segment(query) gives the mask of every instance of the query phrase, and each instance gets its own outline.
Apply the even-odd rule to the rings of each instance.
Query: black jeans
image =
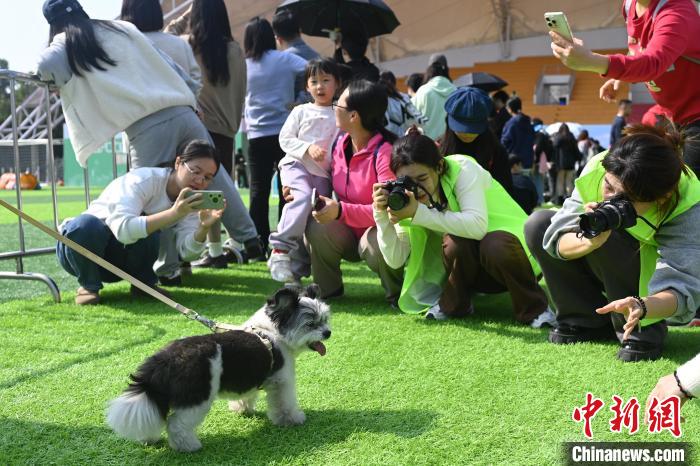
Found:
[[[273,174],[278,170],[278,164],[284,154],[279,145],[279,135],[272,135],[249,140],[249,156],[248,163],[250,171],[250,203],[249,212],[263,243],[267,247],[270,232],[269,219],[269,198]],[[279,195],[278,218],[281,214],[284,203],[280,178],[278,172],[277,185]]]
[[[594,311],[614,300],[638,294],[640,267],[639,242],[626,232],[614,231],[603,246],[583,257],[572,260],[565,260],[553,257],[543,248],[543,238],[555,212],[548,210],[543,210],[532,213],[525,225],[525,234],[528,247],[540,265],[553,301],[557,309],[557,323],[572,326],[591,328],[600,328],[612,324],[619,339],[622,338],[625,319],[622,314],[614,313],[599,315]],[[668,331],[665,320],[631,332],[629,339],[658,345],[662,345]]]
[[[214,143],[217,158],[220,163],[222,168],[231,176],[233,172],[234,142],[234,139],[230,137],[209,131],[209,133]]]

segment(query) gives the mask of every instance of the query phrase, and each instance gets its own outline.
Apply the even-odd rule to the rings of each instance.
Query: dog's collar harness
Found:
[[[249,326],[244,328],[243,330],[256,336],[257,336],[264,345],[268,351],[270,356],[270,366],[268,370],[269,373],[272,372],[274,365],[274,360],[273,343],[271,339],[267,333],[262,329],[258,327],[253,326]],[[257,388],[262,390],[262,385]]]

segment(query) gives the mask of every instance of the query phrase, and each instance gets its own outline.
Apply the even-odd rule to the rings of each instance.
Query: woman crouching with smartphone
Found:
[[[219,210],[203,210],[197,208],[205,202],[200,193],[191,194],[192,190],[202,190],[207,188],[219,170],[219,164],[214,148],[205,140],[193,140],[187,144],[181,154],[177,156],[173,168],[137,168],[113,180],[80,216],[64,221],[60,229],[62,234],[148,285],[165,294],[156,284],[157,278],[153,268],[159,257],[160,230],[172,227],[174,234],[174,245],[183,261],[197,259],[204,249],[207,234],[213,224],[221,218],[225,207]],[[99,291],[105,282],[118,282],[120,278],[59,242],[56,247],[59,264],[70,274],[76,276],[80,285],[75,299],[76,305],[99,304]],[[145,294],[132,285],[131,295]]]
[[[426,318],[442,320],[452,317],[464,317],[474,312],[470,296],[476,292],[490,293],[510,291],[516,320],[537,328],[554,321],[554,314],[549,310],[546,295],[538,283],[533,269],[536,265],[525,247],[523,229],[527,216],[497,181],[472,158],[462,155],[441,156],[432,139],[413,131],[394,144],[390,167],[399,179],[405,177],[413,187],[404,191],[405,204],[402,208],[389,200],[390,192],[384,183],[375,183],[373,194],[374,217],[377,225],[379,247],[388,265],[394,268],[406,267],[399,303],[400,310],[409,313],[426,312]],[[399,190],[391,190],[393,198],[402,197]]]

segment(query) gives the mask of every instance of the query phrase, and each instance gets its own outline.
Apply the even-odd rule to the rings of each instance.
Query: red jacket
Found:
[[[700,120],[700,65],[683,58],[685,56],[700,60],[700,16],[695,2],[691,0],[668,0],[653,19],[652,17],[659,0],[652,0],[643,16],[637,17],[635,12],[636,0],[632,0],[627,20],[627,26],[629,55],[616,54],[609,57],[608,77],[630,82],[645,82],[656,103],[668,110],[676,123],[685,124]],[[623,15],[625,14],[623,1]]]
[[[384,140],[382,134],[377,134],[370,139],[366,147],[354,154],[348,164],[345,157],[344,148],[351,143],[349,134],[344,134],[340,138],[334,148],[332,156],[332,185],[342,209],[340,220],[351,228],[354,232],[356,237],[360,238],[366,229],[375,225],[372,207],[372,185],[377,182],[392,180],[396,178],[390,167],[392,144]]]

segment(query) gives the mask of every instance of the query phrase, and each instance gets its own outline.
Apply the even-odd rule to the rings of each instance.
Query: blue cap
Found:
[[[59,18],[72,13],[81,12],[86,16],[87,16],[79,2],[76,0],[46,0],[43,5],[42,11],[48,23],[51,24]]]
[[[491,99],[487,93],[480,89],[472,87],[460,87],[450,94],[445,103],[444,108],[448,116],[448,127],[453,131],[459,133],[464,133],[481,134],[487,130],[488,126],[488,119],[493,110],[493,104]]]

